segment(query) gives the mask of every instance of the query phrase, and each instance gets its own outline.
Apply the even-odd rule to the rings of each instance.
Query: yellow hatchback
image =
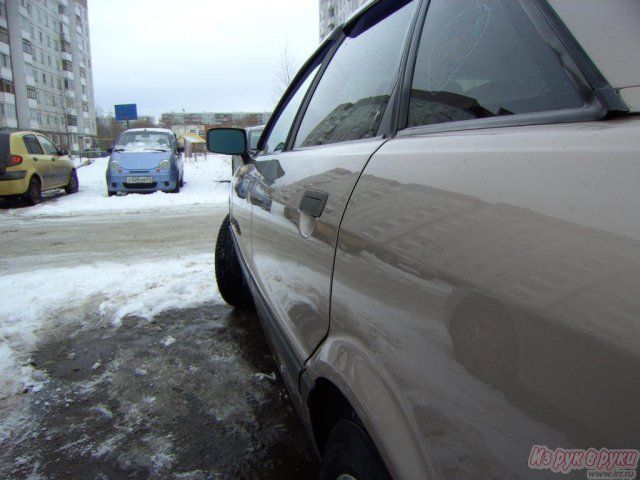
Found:
[[[79,184],[75,168],[66,150],[60,149],[48,138],[36,132],[26,131],[18,132],[0,132],[0,197],[19,197],[29,205],[36,205],[41,199],[41,193],[45,191],[64,188],[68,195],[77,192]]]

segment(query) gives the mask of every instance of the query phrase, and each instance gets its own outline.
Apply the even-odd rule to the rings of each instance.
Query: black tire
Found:
[[[65,192],[68,194],[72,194],[78,192],[79,186],[79,184],[76,170],[72,170],[67,186],[65,188]]]
[[[36,176],[32,176],[30,180],[28,188],[26,193],[22,197],[23,201],[28,204],[32,206],[38,204],[41,200],[41,194],[42,194],[40,181]]]
[[[518,353],[517,338],[514,326],[510,319],[496,309],[483,312],[481,308],[477,308],[476,313],[455,317],[452,321],[450,328],[454,353],[458,361],[472,374],[484,381],[499,388],[507,388],[513,385],[516,379],[518,370]]]
[[[231,234],[229,215],[227,215],[221,225],[218,235],[215,250],[215,271],[216,279],[219,291],[222,297],[228,304],[238,308],[247,309],[253,307],[253,301],[241,269]]]
[[[391,480],[391,477],[381,457],[369,436],[361,425],[353,420],[345,419],[338,422],[333,428],[330,433],[325,447],[319,480],[336,480],[340,478],[362,480]]]
[[[184,187],[184,177],[182,176],[181,175],[179,185],[181,188]]]
[[[108,191],[108,197],[115,196],[116,194],[116,192],[110,191]]]
[[[175,188],[170,192],[173,193],[179,193],[181,188],[180,180],[178,179],[177,178]]]

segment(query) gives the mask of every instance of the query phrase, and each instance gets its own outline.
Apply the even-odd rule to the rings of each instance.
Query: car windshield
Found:
[[[126,132],[120,135],[114,148],[114,150],[128,151],[167,151],[171,149],[169,136],[165,133],[159,132],[152,132],[144,131],[142,132]]]

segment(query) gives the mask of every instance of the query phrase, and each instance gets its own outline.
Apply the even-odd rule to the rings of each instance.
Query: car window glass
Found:
[[[28,153],[33,154],[42,154],[44,153],[42,148],[34,135],[25,135],[23,138]]]
[[[415,2],[402,2],[406,4],[364,31],[359,31],[357,36],[347,36],[331,60],[313,95],[300,126],[295,143],[295,147],[301,147],[333,143],[376,136],[382,116],[396,82],[404,44],[412,16]]]
[[[287,105],[281,112],[269,135],[264,147],[265,153],[270,153],[280,151],[284,149],[288,137],[297,112],[320,66],[318,64],[310,73],[291,98]]]
[[[167,151],[171,149],[170,135],[164,132],[142,131],[126,131],[119,136],[116,142],[114,149],[130,151],[153,151],[162,150]]]
[[[582,107],[585,103],[576,81],[563,63],[561,47],[552,44],[552,35],[544,37],[536,28],[519,0],[431,0],[420,42],[414,74],[409,111],[408,126],[414,126],[522,113],[526,113]]]
[[[48,154],[52,155],[56,155],[58,154],[58,150],[57,148],[51,141],[44,137],[38,135],[38,139],[43,148],[47,155]]]

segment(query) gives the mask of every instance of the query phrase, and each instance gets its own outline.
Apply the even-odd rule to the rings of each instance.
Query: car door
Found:
[[[41,145],[46,159],[51,163],[51,186],[62,186],[67,184],[72,167],[70,160],[66,157],[60,157],[58,147],[48,139],[41,135],[37,135],[37,138]]]
[[[355,23],[347,26],[340,43],[306,97],[290,135],[277,121],[261,145],[263,153],[255,159],[250,182],[252,260],[253,277],[264,306],[287,350],[284,356],[291,361],[287,373],[295,384],[301,366],[328,332],[331,280],[338,228],[348,199],[359,176],[370,157],[386,140],[380,133],[383,117],[393,96],[417,1],[379,2]]]
[[[42,190],[49,189],[54,183],[54,178],[53,161],[51,156],[46,154],[34,134],[28,134],[23,136],[23,140],[28,153],[28,159],[34,169],[41,178],[42,180]]]

